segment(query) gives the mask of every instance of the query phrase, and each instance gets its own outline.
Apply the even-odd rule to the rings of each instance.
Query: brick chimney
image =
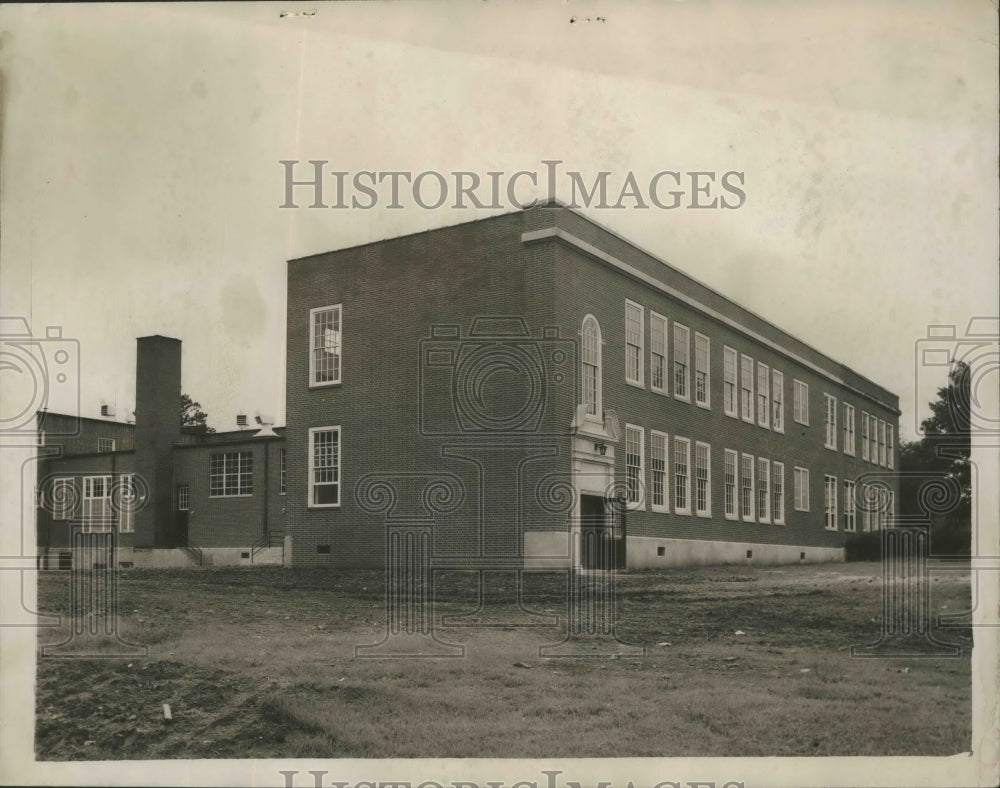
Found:
[[[137,338],[135,434],[135,473],[148,487],[148,500],[136,513],[134,539],[135,547],[173,547],[173,466],[172,447],[180,438],[181,358],[181,340],[156,335]]]

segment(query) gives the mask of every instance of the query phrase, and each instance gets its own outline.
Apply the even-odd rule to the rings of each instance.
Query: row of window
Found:
[[[137,501],[137,493],[132,474],[119,475],[119,489],[115,491],[117,499],[114,506],[111,501],[113,481],[112,475],[82,476],[82,492],[80,516],[82,533],[112,532],[116,521],[120,532],[134,532],[134,517]],[[53,480],[51,491],[52,517],[56,520],[68,520],[74,515],[73,506],[77,499],[74,477],[61,477]]]
[[[698,440],[693,443],[689,438],[674,436],[672,441],[666,433],[650,429],[648,498],[651,511],[711,517],[711,446]],[[783,525],[785,521],[785,463],[725,448],[724,453],[723,488],[724,514],[726,519]],[[643,427],[627,424],[625,428],[625,482],[627,506],[631,509],[646,509],[645,464],[645,431]],[[874,512],[869,505],[864,510],[865,530],[884,528],[894,507],[893,492],[879,485],[865,485],[864,499],[879,507]],[[796,466],[793,470],[793,504],[796,511],[810,512],[809,469]],[[826,476],[826,527],[836,530],[836,477]],[[855,482],[845,480],[845,530],[855,531]]]
[[[724,383],[723,387],[724,411],[726,415],[767,428],[771,428],[780,433],[784,433],[784,377],[783,373],[728,346],[724,346]],[[794,380],[794,411],[796,420],[801,422],[800,415],[804,412],[808,424],[808,385]]]
[[[865,532],[881,530],[890,526],[895,512],[895,500],[894,491],[881,485],[864,483],[861,490],[861,499],[865,504],[862,508],[862,527]],[[838,530],[838,479],[827,474],[824,478],[824,498],[825,528],[829,530]],[[849,480],[843,480],[843,531],[854,533],[857,529],[857,513],[856,482]]]
[[[862,410],[861,417],[861,449],[862,459],[876,465],[890,469],[894,469],[894,426]],[[836,397],[825,393],[825,447],[836,451],[838,431],[837,418],[838,411]],[[843,406],[843,452],[851,456],[856,456],[855,407],[845,402]]]

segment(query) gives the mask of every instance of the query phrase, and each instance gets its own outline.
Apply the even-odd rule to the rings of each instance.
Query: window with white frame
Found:
[[[250,450],[212,454],[210,458],[210,497],[229,497],[248,496],[253,494],[253,454]]]
[[[794,380],[793,397],[793,417],[796,422],[808,426],[809,424],[809,395],[808,384],[798,380]]]
[[[632,509],[643,508],[643,485],[644,481],[643,464],[643,449],[644,437],[642,428],[626,424],[625,438],[626,496],[627,506]]]
[[[178,511],[189,511],[190,507],[190,486],[186,484],[182,484],[177,487],[177,507]]]
[[[752,357],[741,354],[740,358],[741,368],[740,373],[741,395],[741,416],[744,421],[753,423],[755,419],[754,410],[754,361]]]
[[[674,513],[689,515],[691,511],[690,490],[690,439],[675,437],[673,454],[674,458]]]
[[[741,515],[743,520],[750,522],[754,521],[754,457],[744,453],[741,457]]]
[[[667,470],[668,444],[668,436],[662,432],[650,431],[650,496],[651,508],[655,511],[668,511]]]
[[[770,522],[770,508],[771,504],[770,495],[770,463],[767,459],[757,457],[756,479],[757,491],[757,518],[759,522],[765,523]]]
[[[783,387],[783,373],[777,370],[772,370],[771,400],[772,410],[772,426],[775,431],[780,433],[784,433],[784,410]]]
[[[724,345],[724,411],[727,416],[738,417],[737,388],[737,372],[738,354],[736,350]]]
[[[784,525],[784,510],[785,506],[784,497],[784,464],[777,461],[773,463],[773,469],[771,481],[772,485],[772,509],[773,523],[779,525]]]
[[[68,520],[74,515],[74,504],[77,499],[77,495],[74,478],[70,477],[58,477],[52,480],[51,493],[51,511],[53,520]]]
[[[737,481],[737,452],[726,448],[725,453],[724,482],[724,511],[726,519],[730,519],[734,520],[738,519],[736,491]]]
[[[675,322],[673,326],[674,394],[678,399],[690,400],[690,332],[687,327]]]
[[[862,432],[861,437],[862,459],[868,461],[870,456],[870,450],[869,433],[870,425],[868,413],[862,410],[861,421]]]
[[[884,521],[884,512],[885,488],[880,484],[872,484],[870,492],[870,504],[873,508],[872,515],[872,526],[873,530],[878,531],[882,529]]]
[[[312,508],[335,507],[340,506],[341,460],[341,430],[339,426],[309,428],[309,438],[308,475],[309,481],[308,506]]]
[[[705,407],[710,407],[710,338],[697,332],[695,338],[695,403]]]
[[[878,418],[873,414],[869,414],[870,428],[870,460],[873,464],[878,462]]]
[[[642,306],[630,301],[626,301],[625,316],[625,331],[626,343],[625,350],[626,372],[626,382],[643,386],[643,337],[644,311]]]
[[[581,369],[583,401],[586,405],[586,414],[602,419],[602,338],[599,323],[593,315],[587,315],[583,322],[581,330],[582,348]]]
[[[872,528],[871,496],[870,489],[871,485],[862,483],[860,499],[862,506],[862,528],[864,532],[870,532]]]
[[[824,444],[826,448],[836,450],[837,446],[837,403],[836,398],[828,394],[824,394],[825,406],[825,414],[824,418],[825,430],[825,440]]]
[[[121,490],[118,499],[118,530],[122,533],[129,533],[134,532],[134,522],[138,501],[138,497],[133,474],[122,474],[119,480]]]
[[[886,422],[880,419],[878,422],[878,464],[883,467],[886,465]]]
[[[770,421],[770,368],[765,363],[757,362],[757,421],[759,426],[765,427],[769,427]]]
[[[695,499],[695,509],[697,515],[706,517],[711,515],[710,463],[710,446],[702,442],[695,442],[695,485],[694,489]]]
[[[888,423],[887,427],[886,446],[886,454],[887,466],[890,470],[894,468],[894,429],[892,425]]]
[[[98,453],[109,453],[115,451],[115,440],[110,438],[97,438],[98,446]]]
[[[661,393],[667,393],[667,344],[668,322],[666,318],[656,312],[650,311],[650,386],[652,390]]]
[[[809,496],[809,472],[807,468],[795,467],[793,482],[794,507],[796,511],[809,511],[810,507]]]
[[[855,482],[850,480],[844,480],[844,532],[852,532],[856,531],[856,513],[855,490]]]
[[[837,508],[837,479],[833,476],[826,475],[824,478],[824,496],[825,528],[828,530],[837,530],[837,521],[838,517]]]
[[[40,429],[37,433],[37,446],[44,446],[46,438],[45,430]]]
[[[82,521],[82,531],[86,533],[108,532],[112,530],[112,523],[113,519],[111,503],[111,476],[88,476],[83,478]]]
[[[287,493],[287,449],[279,449],[279,494],[283,495]]]
[[[887,497],[886,510],[886,527],[890,528],[894,526],[895,510],[895,494],[893,490],[887,488],[886,493]]]
[[[844,422],[843,427],[843,452],[854,457],[855,454],[855,410],[853,406],[845,402],[843,405],[844,412],[843,417]]]
[[[341,383],[342,349],[342,304],[310,309],[310,386],[323,386]]]

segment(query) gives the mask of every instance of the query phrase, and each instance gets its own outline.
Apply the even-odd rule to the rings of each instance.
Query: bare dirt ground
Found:
[[[934,656],[938,648],[920,637],[897,643],[922,657],[852,657],[851,646],[877,642],[882,626],[882,590],[879,564],[832,564],[782,567],[713,567],[619,574],[616,586],[617,637],[636,649],[615,645],[616,658],[548,657],[539,653],[567,636],[565,573],[528,573],[523,591],[525,611],[505,600],[476,611],[478,590],[473,573],[450,572],[435,576],[435,632],[440,640],[465,646],[464,658],[356,659],[354,647],[380,642],[386,635],[385,582],[381,574],[280,568],[132,571],[119,573],[119,633],[124,640],[148,647],[147,656],[38,658],[35,750],[40,760],[266,757],[557,757],[827,755],[946,755],[970,749],[970,628],[931,628],[934,637],[960,646],[960,657]],[[929,588],[931,614],[958,614],[970,608],[969,572],[932,566]],[[68,640],[70,573],[41,573],[38,598],[42,611],[63,614],[63,626],[39,629],[40,646]],[[596,655],[608,643],[573,642],[573,653]]]

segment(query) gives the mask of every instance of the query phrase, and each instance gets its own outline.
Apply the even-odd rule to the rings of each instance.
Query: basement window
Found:
[[[327,545],[316,545],[316,554],[330,554],[331,550],[330,545],[326,544]]]
[[[746,553],[746,558],[748,559],[752,559],[753,555],[753,551],[751,550],[747,550]]]
[[[665,547],[661,546],[657,547],[657,556],[665,556]]]

